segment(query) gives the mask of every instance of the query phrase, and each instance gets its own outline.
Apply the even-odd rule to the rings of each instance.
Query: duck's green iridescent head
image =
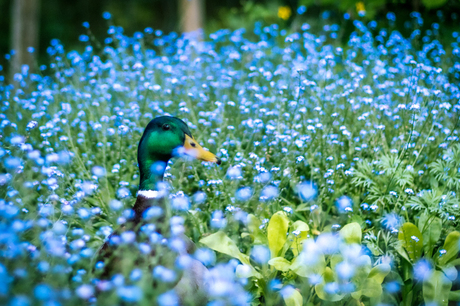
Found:
[[[203,149],[193,137],[186,123],[176,117],[162,116],[154,119],[148,124],[139,143],[138,152],[138,160],[140,171],[140,190],[144,190],[153,189],[155,182],[162,179],[167,162],[174,156],[185,155],[204,161],[212,162],[220,164],[220,159],[210,152]]]

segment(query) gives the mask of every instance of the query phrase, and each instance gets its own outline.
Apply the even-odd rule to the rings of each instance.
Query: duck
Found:
[[[137,156],[140,175],[137,197],[132,210],[133,214],[130,219],[110,235],[96,255],[97,265],[102,266],[97,275],[100,280],[108,279],[125,269],[131,269],[137,264],[147,266],[155,271],[155,266],[174,268],[176,257],[182,255],[193,254],[196,248],[193,242],[183,233],[171,233],[171,226],[170,222],[171,214],[169,206],[160,187],[163,182],[166,166],[169,160],[176,156],[180,156],[221,165],[221,160],[214,154],[204,149],[192,135],[188,126],[183,120],[170,116],[159,116],[150,121],[146,127],[139,142]],[[207,301],[206,292],[208,270],[202,263],[191,257],[187,256],[188,264],[182,271],[182,275],[165,289],[161,281],[154,282],[153,286],[162,290],[169,290],[172,286],[179,299],[181,305],[187,305],[186,300],[205,305]],[[150,261],[143,256],[139,256],[133,267],[132,260],[123,260],[123,253],[132,254],[133,249],[116,251],[125,234],[135,235],[137,241],[146,241],[151,240],[152,228],[154,236],[158,238],[163,242],[172,237],[182,242],[184,247],[174,253],[167,246],[155,247],[150,253]],[[145,234],[145,228],[150,230],[149,235]],[[125,262],[129,262],[129,267],[126,266]],[[152,266],[151,261],[156,261]]]

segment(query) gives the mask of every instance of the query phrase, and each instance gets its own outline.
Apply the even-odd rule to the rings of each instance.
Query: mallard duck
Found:
[[[154,119],[148,124],[140,140],[138,147],[138,161],[140,173],[140,182],[136,201],[133,208],[134,214],[122,227],[110,235],[98,253],[97,258],[105,264],[99,273],[102,279],[110,277],[122,270],[124,263],[119,252],[114,252],[117,248],[117,244],[126,232],[135,233],[138,240],[148,240],[148,234],[141,238],[143,226],[148,225],[154,228],[155,235],[162,237],[170,237],[169,208],[158,189],[158,184],[162,182],[167,163],[174,156],[189,156],[199,160],[220,164],[220,159],[210,152],[203,149],[194,138],[185,122],[175,117],[162,116]],[[193,259],[183,272],[182,276],[173,283],[174,288],[181,302],[195,294],[201,299],[205,299],[204,289],[207,270],[200,262]],[[162,261],[173,263],[176,256],[169,251],[164,251],[165,247],[162,251],[154,250],[149,254],[153,258],[161,252],[160,256],[167,257]],[[180,240],[184,242],[185,247],[182,253],[193,254],[195,245],[184,234],[179,234]],[[150,207],[155,210],[153,214],[149,212]],[[150,260],[147,265],[154,269]],[[160,282],[153,286],[161,286]],[[152,225],[152,214],[154,220]],[[149,217],[151,221],[146,221]]]

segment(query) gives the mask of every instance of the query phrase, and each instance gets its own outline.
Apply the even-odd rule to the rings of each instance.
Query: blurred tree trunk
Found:
[[[179,8],[180,24],[180,29],[182,33],[194,32],[198,30],[203,29],[204,23],[204,0],[180,0]],[[200,36],[195,38],[201,38]]]
[[[39,0],[13,0],[11,20],[11,46],[14,51],[11,60],[10,72],[12,77],[16,73],[20,72],[23,65],[28,65],[30,70],[34,68],[36,59],[35,56],[37,51],[38,43],[39,15]]]

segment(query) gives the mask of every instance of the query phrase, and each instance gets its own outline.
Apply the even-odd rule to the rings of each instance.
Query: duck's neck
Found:
[[[157,190],[157,183],[163,181],[164,174],[167,162],[159,160],[155,160],[151,159],[152,160],[147,160],[139,161],[140,179],[139,187],[139,191]]]
[[[140,181],[137,199],[133,208],[135,213],[134,223],[137,224],[141,222],[145,211],[152,206],[159,206],[164,209],[158,191],[158,183],[163,180],[165,169],[167,162],[164,162],[159,159],[145,159],[139,158]]]

